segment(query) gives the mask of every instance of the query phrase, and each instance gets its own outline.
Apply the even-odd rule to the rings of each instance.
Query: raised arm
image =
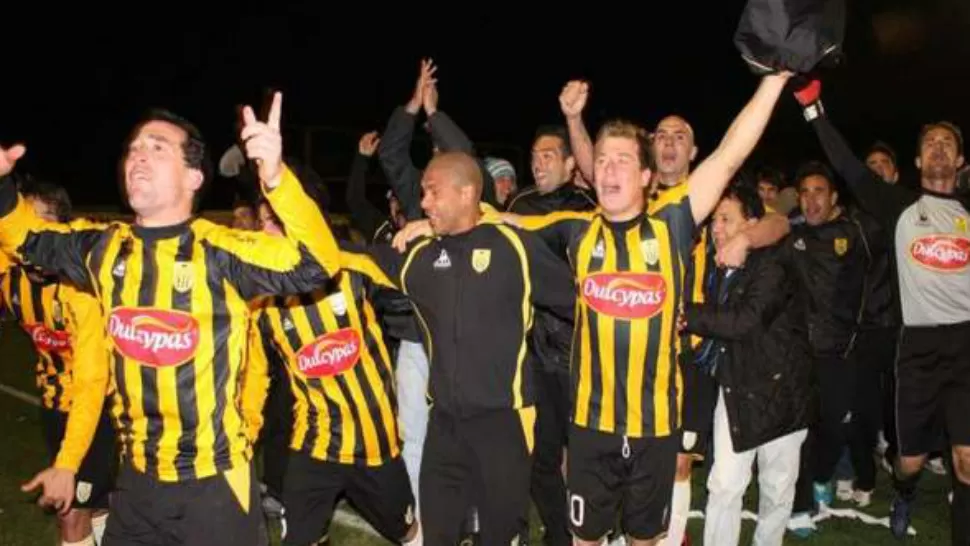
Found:
[[[810,122],[817,135],[828,160],[843,179],[861,207],[873,216],[884,226],[892,226],[900,214],[913,202],[917,199],[918,194],[898,184],[893,185],[885,183],[854,154],[844,138],[829,120],[820,99],[821,83],[815,80],[796,92],[795,97],[802,106],[805,119]]]
[[[750,154],[762,135],[776,104],[790,77],[791,73],[780,73],[763,76],[761,82],[752,98],[734,120],[717,148],[695,170],[688,179],[688,189],[695,222],[699,224],[712,212],[728,183]]]
[[[31,206],[18,193],[11,177],[2,175],[2,167],[0,167],[0,251],[15,257],[24,263],[36,265],[87,290],[93,290],[93,279],[86,265],[88,256],[109,226],[80,220],[65,224],[48,222],[38,217]]]
[[[568,82],[561,93],[559,98],[561,109],[566,119],[572,153],[577,167],[585,180],[593,181],[594,145],[582,118],[582,113],[588,98],[589,87],[587,82],[577,80]]]
[[[366,194],[366,182],[369,163],[380,141],[376,131],[363,134],[358,144],[358,147],[347,182],[346,191],[346,202],[350,215],[351,224],[371,241],[377,231],[387,220],[387,216],[371,203]]]

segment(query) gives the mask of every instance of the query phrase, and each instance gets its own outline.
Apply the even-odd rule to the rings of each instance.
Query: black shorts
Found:
[[[283,541],[284,545],[302,546],[313,544],[327,536],[335,507],[339,498],[345,495],[355,510],[380,533],[394,544],[402,541],[415,521],[414,501],[407,472],[402,458],[398,457],[379,466],[371,467],[321,461],[299,452],[291,452],[285,474],[282,501],[285,509],[286,531]]]
[[[260,500],[258,483],[251,464],[206,478],[179,483],[163,482],[136,470],[123,460],[109,512],[103,546],[204,546],[222,544],[237,546],[268,546],[268,540]]]
[[[684,362],[682,368],[684,381],[683,412],[680,453],[688,454],[697,459],[702,459],[706,456],[709,446],[709,441],[713,428],[713,418],[715,405],[717,400],[718,384],[711,375],[701,370],[699,366],[691,362]]]
[[[901,331],[896,369],[896,429],[900,455],[907,456],[923,455],[944,448],[944,432],[951,445],[970,445],[970,371],[970,322],[952,325],[929,327],[906,327]]]
[[[114,486],[119,458],[115,432],[109,418],[109,408],[105,405],[95,435],[76,476],[75,496],[72,507],[83,509],[108,509],[109,494]],[[58,453],[66,430],[68,414],[53,409],[43,408],[41,413],[45,440],[52,465]]]
[[[651,540],[665,534],[669,523],[671,497],[681,436],[680,432],[661,438],[631,438],[627,440],[620,436],[575,426],[571,426],[567,485],[569,490],[568,507],[573,534],[583,541],[598,541],[615,526],[617,512],[622,508],[620,523],[625,534],[640,540]]]

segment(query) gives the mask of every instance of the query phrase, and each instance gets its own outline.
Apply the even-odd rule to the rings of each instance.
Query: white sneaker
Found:
[[[947,473],[946,468],[943,462],[942,458],[935,458],[928,461],[924,466],[928,470],[937,475],[941,476],[945,476]]]
[[[867,507],[871,504],[872,500],[872,491],[855,490],[852,494],[852,500],[856,503],[858,507],[863,508]]]
[[[838,480],[836,483],[836,498],[841,501],[849,501],[853,499],[853,482],[850,480]]]

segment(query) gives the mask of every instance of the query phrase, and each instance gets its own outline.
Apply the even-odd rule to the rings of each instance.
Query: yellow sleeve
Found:
[[[294,173],[285,164],[281,182],[275,189],[267,189],[264,184],[264,192],[271,206],[283,225],[287,238],[296,243],[304,245],[309,251],[311,255],[331,277],[339,270],[339,249],[335,237],[318,205],[308,196]]]
[[[92,284],[86,265],[87,255],[108,225],[82,220],[65,223],[46,222],[34,213],[33,207],[12,188],[7,186],[11,182],[0,182],[0,200],[7,197],[6,193],[14,191],[15,203],[5,214],[0,209],[0,251],[22,262],[35,265],[70,281],[84,288],[90,288]]]
[[[372,251],[376,256],[345,251],[340,251],[341,261],[341,267],[349,271],[354,271],[363,275],[369,279],[376,285],[390,289],[399,290],[401,289],[391,276],[396,275],[393,265],[397,265],[400,259],[394,259],[395,251],[389,247],[376,248]],[[390,254],[394,264],[390,267],[380,265],[374,258],[380,259],[385,254]],[[388,271],[385,269],[393,269]]]
[[[72,370],[72,403],[67,422],[66,429],[54,466],[77,473],[83,459],[95,435],[108,390],[109,380],[109,361],[103,321],[100,307],[95,297],[74,288],[64,286],[63,290],[70,290],[69,310],[72,326],[73,365]]]
[[[269,364],[263,337],[259,324],[262,312],[254,314],[249,328],[248,355],[242,377],[241,400],[241,408],[246,427],[246,434],[252,444],[256,442],[264,422],[263,411],[270,383]]]

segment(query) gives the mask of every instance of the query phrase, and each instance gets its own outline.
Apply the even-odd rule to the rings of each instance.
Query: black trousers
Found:
[[[570,406],[569,401],[570,380],[567,372],[543,371],[537,371],[537,412],[535,432],[536,437],[530,493],[538,513],[545,527],[545,534],[543,541],[546,546],[570,546],[572,541],[567,518],[567,495],[565,482],[562,472],[563,450],[567,442]]]
[[[258,485],[251,465],[202,479],[179,483],[160,482],[152,477],[137,471],[126,462],[122,462],[115,493],[112,497],[104,540],[106,546],[209,546],[219,544],[239,546],[268,546],[265,524],[260,506]]]
[[[896,351],[896,336],[899,330],[894,328],[860,331],[854,352],[856,369],[854,394],[852,408],[852,420],[850,424],[848,441],[852,463],[856,477],[854,487],[859,490],[870,491],[874,489],[876,478],[876,467],[873,454],[878,441],[879,429],[891,428],[891,424],[884,421],[884,402],[883,383],[887,370],[892,370]]]
[[[471,506],[478,508],[481,544],[510,544],[519,534],[528,510],[535,414],[534,408],[519,410],[496,410],[461,419],[434,407],[430,414],[422,462],[419,491],[425,546],[453,546],[459,542],[463,523]]]
[[[293,410],[294,398],[283,365],[273,365],[271,373],[271,382],[263,411],[264,415],[264,423],[258,442],[258,447],[262,453],[262,482],[266,485],[268,494],[278,500],[282,499],[283,482],[290,454],[289,444],[293,426]]]

